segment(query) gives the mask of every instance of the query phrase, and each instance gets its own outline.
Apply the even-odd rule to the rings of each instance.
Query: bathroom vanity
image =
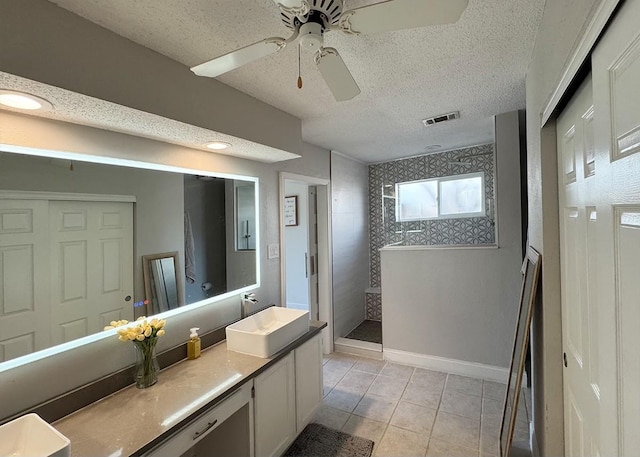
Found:
[[[71,440],[71,456],[180,456],[189,457],[214,455],[268,457],[281,455],[308,423],[322,400],[322,343],[320,333],[327,323],[312,321],[306,333],[269,358],[261,358],[228,350],[226,340],[203,351],[201,357],[195,360],[184,360],[160,372],[158,384],[143,390],[130,386],[53,423],[54,427]]]

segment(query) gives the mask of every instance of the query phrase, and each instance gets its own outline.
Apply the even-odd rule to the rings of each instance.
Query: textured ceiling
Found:
[[[231,149],[214,152],[220,154],[234,156],[269,163],[297,158],[299,155],[264,145],[148,113],[27,79],[0,71],[0,88],[10,89],[36,95],[48,101],[53,105],[53,109],[37,111],[32,114],[41,117],[119,132],[212,152],[204,144],[214,141],[222,141],[232,144]],[[2,106],[4,110],[25,114],[25,111]]]
[[[336,103],[316,69],[311,55],[302,55],[303,90],[297,88],[297,46],[290,46],[278,53],[221,76],[220,81],[302,119],[304,141],[329,149],[336,150],[366,162],[375,162],[424,153],[426,145],[439,144],[443,150],[491,142],[493,138],[492,115],[525,108],[525,76],[545,0],[470,0],[468,8],[456,24],[362,36],[348,36],[336,31],[325,34],[325,45],[337,48],[363,92],[351,101]],[[235,49],[272,36],[288,37],[290,33],[280,21],[278,8],[272,0],[52,0],[56,4],[133,41],[152,49],[190,67]],[[427,128],[420,122],[422,118],[459,110],[461,119]],[[378,2],[373,0],[345,0],[345,9]]]

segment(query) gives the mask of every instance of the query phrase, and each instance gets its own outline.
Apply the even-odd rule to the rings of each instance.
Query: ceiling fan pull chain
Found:
[[[300,51],[301,46],[299,44],[298,47],[298,74],[297,87],[301,90],[303,86],[303,82],[301,76],[301,49]]]

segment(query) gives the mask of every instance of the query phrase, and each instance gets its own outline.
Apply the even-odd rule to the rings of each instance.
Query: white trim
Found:
[[[111,202],[136,203],[136,197],[131,195],[114,195],[100,194],[78,193],[45,192],[37,191],[24,191],[0,190],[0,199],[35,200],[75,201]]]
[[[381,344],[362,341],[340,337],[334,343],[334,348],[335,352],[347,353],[350,354],[380,360],[384,359],[382,346]]]
[[[465,361],[398,350],[385,348],[383,354],[385,360],[416,367],[428,369],[498,382],[502,383],[506,383],[508,379],[509,370],[505,368]]]
[[[552,115],[560,100],[564,95],[582,65],[587,59],[595,44],[620,0],[601,0],[599,5],[581,34],[581,39],[576,45],[563,69],[562,75],[555,89],[550,96],[541,115],[541,126],[544,127]]]

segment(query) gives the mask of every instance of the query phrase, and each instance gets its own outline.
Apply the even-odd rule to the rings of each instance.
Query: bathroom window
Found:
[[[485,216],[484,182],[484,172],[474,173],[400,183],[396,183],[396,221],[401,222],[418,220],[475,217]]]

